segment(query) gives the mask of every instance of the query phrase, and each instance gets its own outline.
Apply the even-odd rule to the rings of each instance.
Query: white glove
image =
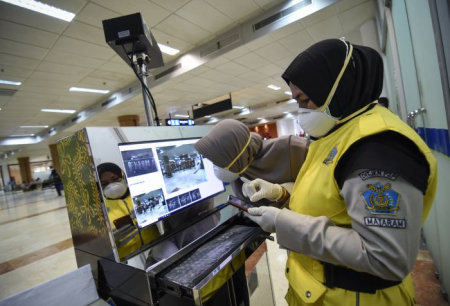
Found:
[[[282,195],[283,191],[282,187],[278,184],[274,184],[261,179],[257,179],[250,181],[245,178],[240,178],[244,183],[242,187],[242,191],[244,196],[248,197],[252,202],[256,202],[264,198],[274,201],[279,199]]]
[[[247,213],[245,215],[260,226],[264,231],[272,233],[276,231],[275,225],[278,215],[281,210],[274,207],[263,206],[256,208],[249,208]]]

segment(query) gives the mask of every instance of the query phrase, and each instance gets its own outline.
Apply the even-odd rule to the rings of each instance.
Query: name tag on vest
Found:
[[[406,228],[406,220],[404,219],[397,219],[383,218],[369,217],[365,217],[364,219],[366,227],[367,226],[387,227],[392,228]]]

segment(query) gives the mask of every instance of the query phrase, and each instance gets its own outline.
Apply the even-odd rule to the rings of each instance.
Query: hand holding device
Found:
[[[242,186],[242,191],[245,196],[249,197],[252,202],[258,201],[264,198],[274,201],[280,199],[283,194],[283,188],[278,184],[274,184],[261,179],[257,179],[250,181],[244,178],[240,178],[244,183],[243,188]]]
[[[259,225],[263,230],[267,232],[272,233],[276,231],[276,222],[278,215],[281,210],[277,208],[269,206],[260,206],[260,207],[248,209],[246,216]]]

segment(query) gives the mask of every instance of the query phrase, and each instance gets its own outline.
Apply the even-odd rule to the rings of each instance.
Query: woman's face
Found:
[[[113,173],[109,171],[106,171],[102,173],[100,177],[101,183],[101,185],[103,189],[109,184],[113,182],[121,182],[122,180],[122,178]]]
[[[298,104],[299,108],[316,109],[319,107],[312,101],[309,98],[303,91],[294,84],[290,82],[289,81],[289,86],[291,90],[292,94],[292,98],[296,100]]]

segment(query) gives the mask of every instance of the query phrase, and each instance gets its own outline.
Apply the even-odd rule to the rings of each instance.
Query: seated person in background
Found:
[[[140,230],[138,226],[134,211],[133,204],[128,187],[125,176],[120,167],[113,163],[102,163],[97,168],[98,173],[103,192],[105,204],[107,208],[110,225],[114,232],[115,240],[121,262],[125,257],[138,250],[144,245],[149,243],[160,236],[156,226],[152,225]]]
[[[289,194],[306,157],[309,145],[309,139],[291,135],[265,140],[258,134],[250,131],[246,125],[236,120],[227,119],[220,122],[211,129],[208,134],[198,141],[194,146],[200,153],[214,164],[214,172],[219,179],[225,182],[231,182],[233,190],[237,197],[247,201],[255,202],[255,206],[274,204],[274,201],[278,202],[278,206],[282,205],[289,198]]]

